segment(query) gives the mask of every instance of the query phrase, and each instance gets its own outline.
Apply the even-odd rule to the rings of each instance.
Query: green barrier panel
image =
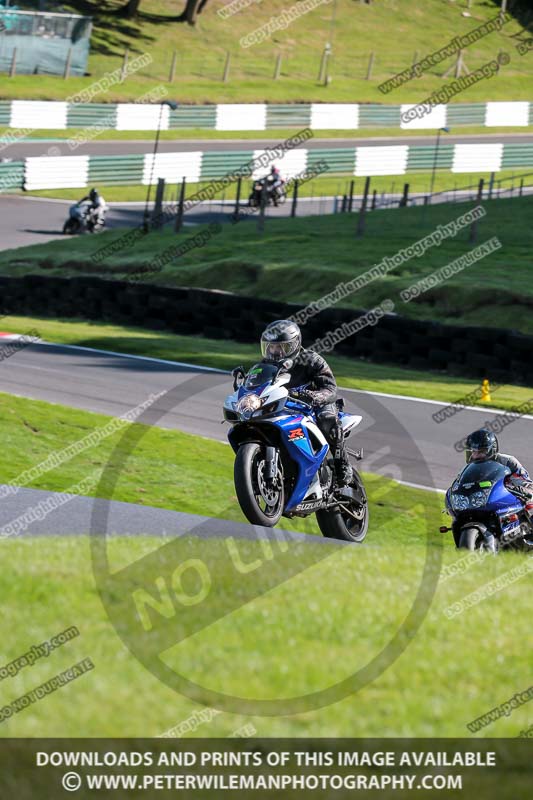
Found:
[[[115,129],[117,118],[117,106],[114,104],[73,103],[68,105],[67,114],[67,128],[83,128],[96,126],[108,129]]]
[[[12,191],[23,188],[24,178],[24,161],[17,161],[15,162],[9,162],[4,164],[0,163],[0,193]]]
[[[525,143],[521,143],[517,144],[504,144],[502,163],[502,169],[511,169],[519,167],[521,168],[533,166],[533,144]]]
[[[11,101],[0,101],[0,125],[8,127],[10,125],[11,113]]]
[[[207,105],[205,106],[180,106],[175,110],[171,110],[169,114],[169,129],[191,128],[212,129],[216,129],[217,105]]]
[[[202,162],[202,166],[200,180],[209,180],[215,178],[220,178],[233,172],[249,164],[254,159],[254,150],[246,151],[210,152],[204,152]]]
[[[120,156],[91,156],[89,162],[89,184],[126,185],[135,185],[142,184],[143,180],[144,166],[144,154]]]
[[[470,125],[483,126],[485,122],[486,106],[485,102],[477,104],[464,104],[448,105],[447,110],[447,125],[451,127],[464,125],[462,126]]]
[[[400,121],[401,109],[400,105],[388,106],[384,106],[377,104],[361,104],[359,107],[359,128],[370,127],[400,127]]]
[[[356,153],[355,148],[345,148],[313,150],[308,150],[307,170],[311,169],[320,161],[325,161],[328,166],[328,173],[354,174],[355,168],[355,157]]]
[[[2,33],[0,37],[0,72],[9,72],[11,65],[14,51],[17,50],[16,63],[17,74],[40,74],[63,75],[68,61],[71,76],[85,76],[88,60],[92,23],[91,18],[77,15],[50,12],[44,13],[35,13],[20,11],[14,7],[0,10],[0,22],[2,22]]]
[[[306,128],[310,126],[311,118],[311,104],[287,104],[285,105],[267,105],[266,126],[267,129],[286,128],[296,127],[301,128]]]
[[[432,171],[435,161],[435,145],[413,145],[409,147],[408,155],[407,168],[407,172],[420,171]],[[437,159],[437,169],[445,169],[450,170],[453,164],[454,152],[455,144],[440,143]]]

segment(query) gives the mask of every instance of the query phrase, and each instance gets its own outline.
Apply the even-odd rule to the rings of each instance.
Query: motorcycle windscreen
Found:
[[[266,383],[271,383],[276,376],[279,370],[278,365],[266,363],[258,363],[251,368],[248,373],[243,386],[247,389],[256,389]]]
[[[470,484],[479,484],[485,482],[489,482],[493,484],[502,479],[510,472],[507,468],[495,461],[486,461],[488,462],[473,463],[469,464],[461,474],[458,481],[460,487]]]

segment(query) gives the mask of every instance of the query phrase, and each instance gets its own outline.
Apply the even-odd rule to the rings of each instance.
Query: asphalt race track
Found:
[[[0,195],[0,251],[15,248],[43,243],[55,239],[63,239],[62,228],[73,201],[26,197],[18,195]],[[185,225],[203,224],[213,221],[229,222],[234,206],[233,202],[228,201],[224,203],[213,201],[200,204],[185,214]],[[109,203],[109,211],[106,218],[106,224],[109,229],[120,227],[132,227],[141,225],[143,221],[144,202],[133,203]],[[299,198],[298,212],[299,216],[318,214],[333,213],[334,198],[315,199]],[[289,202],[279,208],[267,207],[267,217],[289,216],[291,207]],[[84,190],[80,189],[79,198],[83,196]],[[250,220],[255,219],[255,215],[251,215]]]
[[[43,243],[63,236],[61,231],[72,201],[68,201],[0,194],[0,250]],[[277,139],[180,140],[161,140],[159,147],[160,152],[188,152],[200,149],[207,151],[236,151],[267,148],[276,145]],[[410,144],[433,145],[435,141],[434,135],[415,137],[378,137],[327,139],[316,137],[299,146],[308,149],[337,148]],[[2,150],[2,157],[15,160],[29,157],[51,155],[72,155],[66,140],[44,139],[16,142]],[[105,140],[90,142],[76,149],[75,155],[120,155],[152,153],[153,141],[148,138],[144,140],[121,141]],[[144,203],[109,203],[108,228],[135,226],[143,222]],[[201,224],[230,217],[234,203],[214,201],[200,204],[186,214],[186,224]],[[476,135],[449,135],[446,139],[447,144],[500,142],[511,143],[533,143],[533,134],[487,134]],[[319,198],[299,198],[297,216],[322,215],[335,212],[335,199],[331,197]],[[267,216],[281,217],[290,215],[291,206],[290,202],[279,208],[268,207]],[[445,202],[451,199],[444,196],[436,197],[436,202]],[[402,194],[392,194],[389,199],[399,200]],[[338,178],[341,185],[348,179],[344,176]],[[356,206],[362,196],[355,195]],[[86,190],[80,189],[80,199]]]
[[[62,505],[50,512],[41,520],[35,519],[19,532],[36,536],[67,536],[86,535],[90,531],[93,514],[97,520],[100,514],[105,515],[107,523],[106,536],[161,536],[170,538],[186,534],[209,539],[217,538],[260,539],[291,541],[308,541],[308,534],[284,530],[280,528],[272,529],[241,523],[117,501],[95,500],[91,497],[77,496],[70,498]],[[53,495],[57,498],[62,497],[56,493],[40,490],[20,488],[16,494],[2,499],[2,510],[0,516],[0,528],[17,520],[22,527],[26,525],[18,517],[43,504]],[[313,542],[338,545],[343,543],[321,537],[314,537]]]
[[[102,140],[89,142],[81,145],[73,151],[69,147],[66,139],[34,139],[30,141],[18,141],[5,147],[2,153],[2,157],[14,159],[50,155],[54,156],[67,155],[125,155],[149,153],[153,152],[153,139],[148,131],[144,140]],[[208,151],[237,151],[254,149],[267,149],[283,139],[281,135],[279,138],[263,139],[191,139],[161,140],[159,144],[159,152],[187,152],[199,150]],[[340,148],[360,146],[405,145],[435,145],[435,134],[419,136],[344,138],[329,139],[320,137],[320,132],[316,132],[315,137],[298,146],[305,149]],[[490,133],[474,135],[459,134],[446,135],[446,144],[503,142],[508,144],[533,142],[533,133]],[[294,135],[299,131],[295,127]]]
[[[40,343],[27,347],[0,363],[1,390],[8,393],[116,416],[120,416],[146,400],[150,394],[165,393],[151,406],[144,421],[222,441],[226,440],[227,425],[221,425],[221,408],[224,397],[231,392],[230,375],[213,370],[204,370],[178,363],[134,356],[127,356],[77,347]],[[445,404],[411,398],[379,395],[351,390],[342,390],[349,411],[362,413],[365,420],[350,441],[351,446],[363,447],[365,452],[362,469],[430,489],[446,489],[463,464],[463,455],[452,446],[467,433],[498,415],[494,411],[466,409],[438,425],[430,416]],[[120,532],[180,531],[203,520],[174,512],[120,503],[114,512],[111,529]],[[500,438],[503,452],[512,453],[528,467],[531,457],[528,447],[533,431],[533,416],[527,416],[516,420],[505,429]],[[58,532],[88,530],[89,516],[86,504],[93,500],[77,500],[50,516]],[[5,525],[27,509],[32,500],[30,489],[2,501],[1,525]],[[35,523],[37,533],[49,532],[50,523]],[[211,534],[217,529],[228,533],[217,521]],[[252,526],[243,525],[250,535],[254,535]],[[420,455],[412,455],[417,447]]]

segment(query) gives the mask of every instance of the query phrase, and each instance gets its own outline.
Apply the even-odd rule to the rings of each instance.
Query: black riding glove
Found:
[[[314,405],[315,401],[313,393],[305,390],[291,390],[290,395],[295,399],[299,400],[312,406]]]

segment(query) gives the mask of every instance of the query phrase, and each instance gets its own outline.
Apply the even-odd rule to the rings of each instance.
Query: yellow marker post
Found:
[[[490,383],[488,379],[484,379],[482,383],[481,394],[481,402],[487,403],[492,401],[490,389]]]

